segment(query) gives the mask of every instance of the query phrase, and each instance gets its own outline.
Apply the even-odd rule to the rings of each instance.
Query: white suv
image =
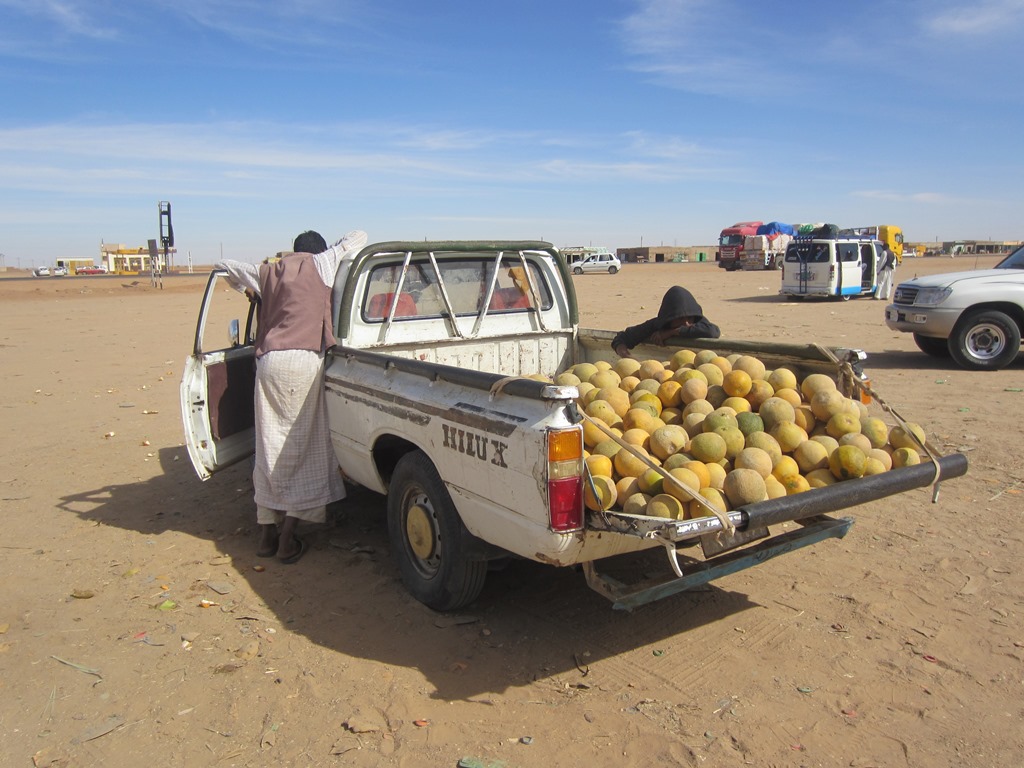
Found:
[[[606,272],[610,274],[616,274],[621,268],[621,261],[615,254],[607,253],[594,253],[589,255],[583,260],[572,265],[572,269],[573,273],[578,275],[587,272]]]
[[[885,310],[885,322],[890,329],[912,333],[917,346],[928,355],[950,356],[964,369],[999,370],[1013,363],[1019,353],[1024,322],[1024,245],[990,269],[948,273],[917,278],[898,284],[893,301]]]

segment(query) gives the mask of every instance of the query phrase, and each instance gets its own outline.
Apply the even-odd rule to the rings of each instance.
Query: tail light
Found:
[[[581,426],[567,429],[549,430],[547,434],[548,462],[548,497],[550,526],[553,531],[562,532],[577,530],[583,528],[583,439]]]

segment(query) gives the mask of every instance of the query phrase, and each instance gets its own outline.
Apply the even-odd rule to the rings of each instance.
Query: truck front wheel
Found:
[[[979,370],[999,370],[1013,362],[1020,350],[1021,340],[1020,330],[1012,318],[1001,312],[989,310],[977,310],[966,314],[957,322],[949,341],[949,351],[955,361],[963,368]]]
[[[435,467],[423,452],[417,450],[407,454],[398,462],[389,487],[387,499],[389,535],[404,585],[417,600],[437,611],[451,611],[471,603],[482,590],[487,570],[487,561],[467,559],[465,550],[470,535],[464,526],[446,488]]]
[[[949,357],[950,354],[947,340],[942,338],[930,337],[915,333],[913,337],[916,344],[921,351],[933,357]]]

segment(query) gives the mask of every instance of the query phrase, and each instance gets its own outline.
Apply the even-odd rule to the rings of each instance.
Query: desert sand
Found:
[[[255,558],[256,530],[247,463],[200,483],[183,448],[177,390],[206,276],[171,276],[159,291],[144,277],[0,279],[0,357],[5,385],[0,481],[4,527],[0,555],[0,724],[3,764],[13,766],[458,766],[728,766],[1012,767],[1024,763],[1024,578],[1022,533],[1024,358],[1001,372],[968,372],[920,353],[909,336],[885,328],[882,301],[789,302],[779,298],[777,272],[724,273],[712,263],[629,265],[619,274],[575,277],[584,327],[617,329],[654,314],[665,287],[676,282],[692,289],[727,338],[814,342],[865,349],[875,388],[907,419],[922,423],[939,449],[968,454],[969,475],[943,484],[936,504],[927,488],[856,508],[850,533],[629,613],[613,611],[577,571],[518,561],[492,573],[479,601],[458,615],[434,614],[403,591],[389,551],[381,497],[356,490],[333,511],[334,525],[310,533],[311,551],[295,566]],[[996,258],[908,259],[897,271],[897,281],[919,274],[990,266]]]

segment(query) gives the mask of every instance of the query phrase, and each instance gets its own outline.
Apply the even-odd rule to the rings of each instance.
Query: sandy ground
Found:
[[[692,288],[728,338],[775,339],[863,347],[875,386],[909,419],[923,423],[941,449],[968,453],[969,476],[944,484],[937,505],[925,489],[857,508],[851,534],[768,562],[700,589],[624,614],[588,589],[580,572],[520,561],[490,575],[482,597],[459,616],[433,614],[404,593],[390,555],[380,497],[358,493],[337,508],[335,526],[311,534],[312,550],[294,567],[257,559],[251,483],[243,463],[203,485],[194,475],[182,444],[177,384],[192,341],[203,276],[168,278],[161,292],[143,278],[94,277],[0,280],[0,357],[5,385],[0,480],[4,528],[0,556],[0,728],[5,766],[457,766],[578,766],[986,766],[1019,766],[1024,760],[1024,570],[1021,566],[1023,459],[1020,453],[1024,359],[998,373],[968,373],[916,351],[912,339],[884,327],[881,301],[787,303],[778,297],[778,273],[724,273],[712,264],[630,265],[620,274],[575,277],[584,326],[617,329],[654,313],[664,288],[675,282]],[[974,259],[905,261],[896,277],[974,267]]]

